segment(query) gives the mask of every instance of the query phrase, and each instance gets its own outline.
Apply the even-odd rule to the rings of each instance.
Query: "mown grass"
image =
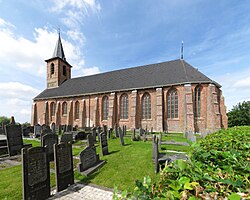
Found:
[[[79,180],[85,183],[92,183],[110,188],[114,188],[115,185],[121,190],[125,190],[131,191],[134,187],[135,180],[141,180],[148,175],[154,180],[159,179],[159,174],[154,174],[154,167],[152,163],[152,141],[131,141],[129,136],[124,138],[125,146],[121,146],[119,139],[109,139],[108,141],[109,155],[101,156],[100,149],[98,141],[96,145],[97,152],[100,156],[100,159],[106,161],[105,165],[97,171],[88,177],[84,176],[77,172],[76,166],[79,161],[78,159],[74,159],[74,164],[75,172],[74,170],[75,179]],[[16,166],[0,170],[0,199],[22,199],[22,169],[21,165]],[[163,135],[163,140],[172,140],[180,142],[187,142],[187,139],[183,138],[183,134],[169,134],[166,136]],[[162,145],[163,149],[162,152],[164,152],[164,148],[170,150],[182,151],[187,152],[191,147],[168,145]],[[85,145],[81,142],[77,142],[73,147],[72,151],[74,156],[77,156],[83,150]],[[33,147],[40,146],[40,141],[23,139],[26,144],[32,144]],[[51,186],[55,187],[55,174],[51,173]],[[54,169],[54,164],[50,164],[51,169]]]
[[[0,178],[1,176],[0,183],[0,199],[8,200],[21,199],[22,199],[22,165],[18,165],[2,170],[0,170]],[[55,174],[53,173],[51,173],[50,178],[51,183],[51,187],[55,187],[56,185],[55,178]]]

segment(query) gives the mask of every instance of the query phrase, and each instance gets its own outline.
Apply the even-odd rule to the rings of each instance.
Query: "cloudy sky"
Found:
[[[239,102],[250,99],[250,1],[246,0],[237,1],[233,0],[211,0],[207,1],[195,0],[93,0],[0,0],[0,116],[15,116],[17,122],[30,122],[32,99],[46,88],[46,64],[43,60],[51,58],[57,41],[59,27],[67,61],[73,65],[72,72],[73,77],[99,73],[107,71],[153,63],[167,61],[180,58],[181,41],[184,41],[184,59],[209,77],[222,85],[223,94],[226,100],[226,105],[229,110]]]

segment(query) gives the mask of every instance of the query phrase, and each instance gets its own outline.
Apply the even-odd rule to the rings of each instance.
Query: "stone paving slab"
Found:
[[[50,198],[48,199],[69,200],[77,200],[81,199],[86,200],[112,200],[113,198],[113,192],[111,189],[98,186],[90,184],[89,185],[85,185],[80,183],[75,183],[75,184],[71,186],[67,189],[58,193],[56,193],[55,189],[52,193],[53,196]]]

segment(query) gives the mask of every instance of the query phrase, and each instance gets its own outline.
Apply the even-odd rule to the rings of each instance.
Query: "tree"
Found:
[[[10,118],[9,118],[5,116],[0,116],[0,125],[4,124],[5,125],[10,123]]]
[[[234,106],[232,110],[227,113],[228,117],[228,126],[231,127],[235,126],[250,125],[250,101],[243,101],[242,103],[238,103],[238,105]]]

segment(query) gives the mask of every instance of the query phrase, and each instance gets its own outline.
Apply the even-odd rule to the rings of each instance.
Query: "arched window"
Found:
[[[54,73],[54,64],[52,63],[50,67],[50,70],[52,76]]]
[[[63,74],[65,77],[67,73],[66,72],[66,67],[67,66],[63,65]]]
[[[178,95],[177,90],[173,89],[175,90],[171,90],[168,94],[168,98],[167,96],[168,102],[168,118],[178,118]]]
[[[149,94],[147,93],[145,93],[142,98],[142,118],[145,119],[151,119],[151,98]]]
[[[128,119],[128,96],[127,94],[123,94],[120,99],[120,119]]]
[[[67,115],[67,103],[65,102],[63,102],[62,107],[62,115]]]
[[[199,118],[200,116],[201,100],[201,88],[202,87],[198,86],[195,88],[194,95],[194,116]]]
[[[55,109],[56,107],[54,102],[53,101],[50,105],[50,108],[51,116],[55,116]]]
[[[79,106],[80,108],[79,103],[77,100],[75,103],[75,119],[79,119]]]
[[[102,114],[103,114],[102,118],[103,120],[107,120],[108,118],[108,108],[109,106],[108,101],[108,97],[106,96],[103,97],[102,106],[103,111]]]

